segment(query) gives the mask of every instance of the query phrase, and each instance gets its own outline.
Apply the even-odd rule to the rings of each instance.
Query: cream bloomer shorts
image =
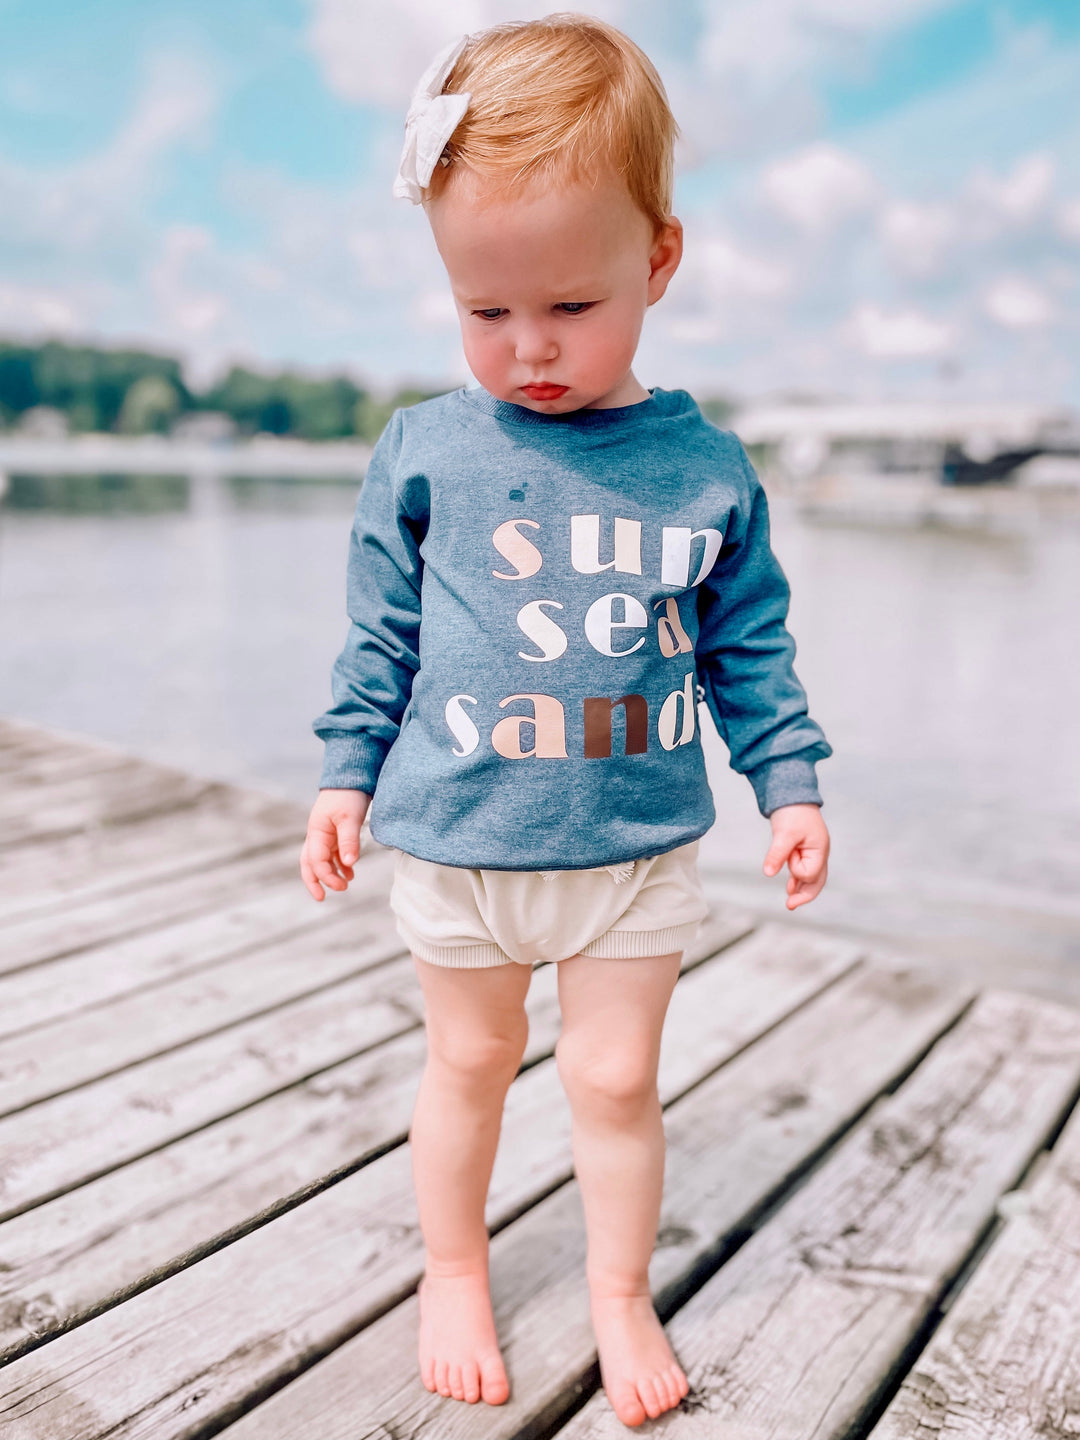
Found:
[[[455,968],[484,968],[512,962],[531,965],[539,961],[557,961],[581,954],[605,958],[641,958],[668,954],[686,948],[708,911],[697,870],[698,840],[663,854],[618,866],[545,872],[475,869],[444,865],[398,851],[390,898],[399,933],[415,956],[430,963]]]

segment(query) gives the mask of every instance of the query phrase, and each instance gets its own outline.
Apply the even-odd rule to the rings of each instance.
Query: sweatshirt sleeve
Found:
[[[785,624],[790,595],[786,578],[770,546],[766,495],[741,444],[738,455],[746,480],[745,501],[732,514],[718,559],[699,592],[698,670],[706,701],[721,736],[729,748],[731,767],[749,778],[761,813],[767,816],[782,806],[797,803],[822,804],[816,781],[815,762],[833,753],[820,728],[808,715],[806,695],[792,668],[796,645]]]
[[[355,789],[373,794],[380,769],[398,733],[419,664],[420,592],[422,561],[419,550],[426,531],[426,486],[412,487],[425,493],[405,494],[396,474],[402,442],[403,417],[400,409],[395,411],[375,446],[357,502],[349,544],[347,568],[347,609],[351,622],[345,644],[333,666],[331,680],[332,706],[312,722],[313,731],[326,743],[319,788]]]

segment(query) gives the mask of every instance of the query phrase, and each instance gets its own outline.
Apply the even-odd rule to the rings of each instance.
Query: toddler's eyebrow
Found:
[[[549,297],[550,303],[575,303],[595,299],[600,295],[602,288],[599,284],[585,284],[551,293]],[[461,303],[467,308],[497,308],[502,303],[496,299],[482,296],[480,297],[463,297]]]

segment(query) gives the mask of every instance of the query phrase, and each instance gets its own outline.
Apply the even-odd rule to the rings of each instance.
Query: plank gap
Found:
[[[289,843],[302,842],[302,836],[290,826],[276,829],[261,842],[230,849],[225,860],[219,853],[186,862],[177,856],[169,857],[155,868],[148,868],[130,878],[114,881],[93,879],[65,894],[47,892],[31,897],[23,906],[0,898],[0,925],[25,920],[45,910],[55,913],[68,909],[75,909],[91,900],[102,900],[121,892],[147,888],[167,878],[191,877],[237,860],[248,859]]]
[[[0,1119],[28,1112],[36,1106],[64,1096],[167,1055],[181,1051],[188,1046],[227,1032],[251,1021],[271,1015],[300,1001],[312,998],[360,976],[373,973],[389,965],[401,962],[405,952],[397,951],[371,963],[365,964],[355,971],[346,972],[308,990],[293,994],[266,1008],[246,1013],[224,1024],[210,1027],[200,1033],[141,1056],[137,1060],[93,1075],[75,1084],[61,1087],[24,1104],[0,1110]],[[106,1009],[115,1002],[114,998],[100,1006],[86,1007],[90,1011],[97,1008]],[[171,978],[161,984],[173,983]]]
[[[151,935],[165,926],[210,915],[238,902],[212,895],[201,901],[196,895],[163,920],[158,914],[145,921],[133,919],[102,935],[66,944],[61,941],[56,949],[32,959],[18,962],[5,968],[4,977],[12,976],[98,949],[105,945]],[[294,871],[299,885],[299,873],[293,852],[293,842],[278,840],[239,855],[223,865],[215,861],[210,867],[218,874],[234,865],[242,871],[245,862],[256,861],[261,853],[270,856],[264,877],[253,886],[250,878],[245,882],[253,892],[283,882],[289,872]],[[76,897],[70,904],[57,903],[52,909],[59,913],[74,912],[108,899],[104,894]],[[144,889],[158,888],[163,891],[182,888],[180,882],[174,885],[171,877],[162,881],[161,877],[147,880]],[[16,915],[0,917],[0,926],[33,923],[33,916]],[[178,872],[177,882],[192,878],[200,872]],[[271,856],[276,849],[280,853],[276,861]]]
[[[164,1139],[124,1158],[122,1165],[107,1165],[99,1170],[81,1175],[76,1183],[59,1186],[50,1191],[39,1194],[30,1202],[9,1208],[0,1213],[0,1223],[17,1217],[65,1195],[71,1193],[116,1170],[169,1148],[180,1141],[207,1128],[207,1121],[171,1134]],[[410,1023],[402,1025],[401,1029],[380,1036],[378,1040],[290,1080],[285,1084],[262,1092],[250,1100],[214,1117],[213,1124],[254,1108],[268,1099],[305,1084],[318,1076],[375,1050],[406,1033],[422,1028],[421,1024],[410,1018]],[[395,1149],[397,1145],[388,1145],[387,1150]]]
[[[28,1035],[78,1017],[90,1015],[96,1011],[107,1010],[119,1000],[162,989],[179,981],[193,978],[248,955],[253,955],[267,947],[310,933],[317,938],[322,930],[337,924],[341,917],[332,915],[314,917],[306,923],[291,923],[285,928],[247,940],[238,941],[235,948],[212,956],[207,960],[193,962],[190,967],[168,971],[135,983],[116,994],[109,994],[55,1014],[48,1015],[39,1020],[34,1020],[0,1034],[0,1042]],[[0,980],[0,996],[2,996],[2,981],[10,977],[66,957],[56,956],[6,973]],[[377,961],[364,968],[374,970],[390,960],[399,960],[405,952],[402,950],[384,960]],[[79,1087],[75,1085],[55,1092],[47,1098],[62,1094]],[[163,1054],[180,1046],[171,1046],[153,1054]],[[116,1074],[129,1066],[123,1065],[106,1074]],[[326,983],[331,985],[351,976],[344,976]],[[108,947],[106,944],[87,947],[91,949]],[[255,1014],[269,1013],[276,1005]],[[220,1032],[212,1029],[202,1033],[208,1035]],[[324,985],[304,994],[315,994]],[[6,1109],[2,1114],[17,1113]],[[184,920],[197,918],[185,915]],[[103,956],[103,963],[107,963],[107,958]],[[190,1039],[179,1044],[190,1043]],[[154,1058],[150,1055],[143,1058]]]
[[[405,1131],[372,1145],[353,1161],[337,1167],[198,1245],[190,1248],[131,1283],[102,1298],[77,1314],[66,1318],[47,1332],[5,1352],[0,1362],[0,1368],[68,1333],[255,1231],[344,1180],[406,1143],[409,1134]],[[57,1197],[51,1195],[15,1214],[22,1213]],[[91,1176],[71,1189],[76,1189],[99,1177]],[[177,1142],[173,1139],[159,1149],[164,1149]],[[310,1077],[306,1077],[294,1085],[303,1085]],[[261,1097],[254,1105],[269,1097]],[[367,1049],[378,1049],[378,1044]],[[70,1192],[58,1191],[57,1195]]]

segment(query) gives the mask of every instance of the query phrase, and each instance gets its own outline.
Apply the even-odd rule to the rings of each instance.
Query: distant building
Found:
[[[199,444],[226,444],[236,440],[238,427],[234,419],[226,413],[218,411],[192,411],[181,416],[171,427],[170,434],[173,439]]]
[[[831,403],[764,403],[750,406],[732,417],[729,425],[748,447],[757,447],[766,468],[784,480],[798,484],[828,474],[913,474],[934,476],[946,485],[969,485],[1010,478],[1038,456],[1076,457],[1080,452],[1080,429],[1075,414],[1061,407],[1019,404],[903,402]]]
[[[41,440],[54,440],[66,438],[69,432],[68,417],[60,410],[50,406],[38,405],[23,412],[15,428],[18,435]]]

